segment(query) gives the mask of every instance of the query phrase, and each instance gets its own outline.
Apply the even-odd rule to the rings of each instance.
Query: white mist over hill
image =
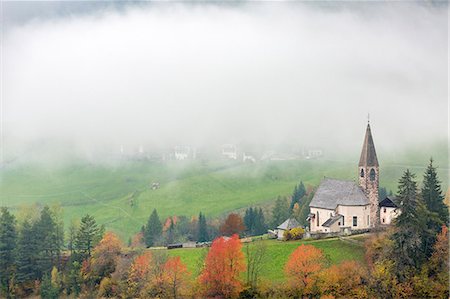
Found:
[[[36,17],[13,23],[16,12],[38,10],[39,4],[28,5],[24,2],[5,5],[3,14],[12,19],[3,35],[3,147],[5,152],[30,149],[47,140],[66,142],[75,151],[90,153],[102,148],[119,149],[120,145],[135,147],[141,144],[161,147],[184,143],[199,146],[232,142],[272,145],[288,142],[308,146],[359,151],[369,112],[376,146],[383,149],[396,148],[415,142],[426,142],[447,137],[447,33],[447,6],[428,6],[411,3],[363,3],[347,5],[326,5],[298,3],[245,3],[238,5],[161,3],[150,5],[123,5],[120,10],[112,7],[89,10],[90,3],[77,3],[77,8],[83,7],[83,13],[70,13],[73,3],[58,3],[58,9],[64,8],[66,13],[54,16],[37,11]]]

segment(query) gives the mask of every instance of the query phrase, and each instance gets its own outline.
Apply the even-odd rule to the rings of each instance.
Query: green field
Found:
[[[261,278],[267,281],[282,281],[284,278],[284,266],[288,259],[290,254],[301,244],[310,244],[322,250],[330,264],[334,264],[339,263],[345,260],[355,260],[364,264],[364,247],[360,245],[356,245],[342,241],[338,239],[324,239],[326,240],[303,241],[294,241],[286,242],[274,240],[266,240],[257,242],[264,242],[267,246],[263,269],[261,273]],[[168,250],[169,256],[179,256],[183,262],[187,265],[189,271],[195,277],[199,274],[198,272],[205,255],[206,249],[197,248],[195,249],[178,249]],[[249,246],[255,246],[253,244]]]
[[[295,185],[301,180],[306,184],[317,186],[324,176],[345,179],[356,179],[357,156],[342,161],[320,160],[276,161],[263,161],[253,164],[223,161],[215,162],[197,161],[193,162],[173,161],[169,162],[131,161],[123,161],[112,164],[94,164],[82,161],[49,166],[43,163],[19,163],[5,167],[0,170],[0,189],[1,205],[10,207],[19,216],[24,206],[35,204],[60,204],[63,208],[66,227],[71,219],[78,219],[87,213],[92,214],[99,222],[115,232],[124,240],[139,230],[145,222],[152,210],[156,208],[162,218],[172,215],[196,216],[201,211],[209,217],[221,216],[228,212],[254,205],[262,205],[269,206],[278,195],[290,195]],[[419,181],[427,163],[428,154],[424,154],[417,158],[417,154],[411,154],[403,160],[394,155],[391,160],[380,160],[381,168],[380,184],[395,192],[398,179],[407,166],[417,173]],[[439,172],[442,182],[448,182],[447,169],[440,167]],[[157,190],[151,190],[150,186],[152,182],[160,182],[161,188]],[[437,165],[446,165],[446,159],[439,159]]]

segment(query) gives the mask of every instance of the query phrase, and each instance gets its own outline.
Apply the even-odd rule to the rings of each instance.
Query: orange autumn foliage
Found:
[[[168,259],[164,265],[163,279],[165,283],[168,287],[168,291],[169,295],[175,298],[185,295],[188,286],[189,280],[189,273],[185,264],[182,263],[180,257],[173,257]]]
[[[136,257],[130,267],[127,282],[128,287],[127,292],[128,296],[133,297],[138,297],[146,282],[148,280],[151,269],[152,256],[151,252],[146,252]]]
[[[289,283],[293,291],[298,295],[302,296],[310,293],[317,282],[317,275],[323,267],[324,260],[324,256],[321,250],[311,245],[306,245],[302,244],[291,254],[288,261],[285,266],[285,272]]]
[[[94,248],[91,260],[90,261],[91,271],[96,275],[100,277],[106,277],[115,271],[116,265],[122,250],[122,244],[118,237],[114,233],[110,232],[106,232],[104,236],[97,246]]]
[[[237,234],[235,234],[230,238],[221,237],[214,240],[205,261],[205,267],[198,280],[203,287],[203,295],[207,297],[232,298],[237,297],[243,288],[242,282],[240,280],[240,274],[246,270],[245,259],[242,250],[242,245]]]
[[[233,213],[230,213],[224,223],[220,226],[220,231],[223,235],[228,236],[230,236],[234,234],[238,234],[242,233],[245,229],[245,226],[242,217],[237,214]]]
[[[338,298],[366,298],[367,296],[363,283],[364,278],[366,277],[366,273],[363,267],[355,261],[345,261],[338,265],[334,265],[329,268],[322,271],[320,277],[319,287],[323,295],[332,295]]]

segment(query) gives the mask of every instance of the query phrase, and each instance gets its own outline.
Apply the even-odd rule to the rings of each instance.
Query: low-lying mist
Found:
[[[89,10],[90,3],[57,4],[65,9],[65,14],[45,15],[9,25],[3,35],[2,146],[6,161],[18,159],[55,160],[72,157],[100,160],[107,153],[116,154],[123,151],[135,152],[141,147],[148,151],[165,151],[179,145],[215,149],[226,143],[267,150],[281,147],[286,152],[320,148],[329,154],[359,153],[369,113],[376,146],[381,151],[394,151],[447,141],[447,100],[447,7],[408,3],[363,3],[326,5],[298,3],[244,3],[239,5],[163,3]],[[25,2],[5,5],[4,15],[28,8]],[[70,14],[71,4],[86,7],[83,14]]]

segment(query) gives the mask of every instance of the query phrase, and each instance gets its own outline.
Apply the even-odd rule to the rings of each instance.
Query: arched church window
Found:
[[[370,171],[370,180],[372,181],[376,180],[375,179],[376,174],[374,169],[372,168]]]
[[[364,169],[362,169],[361,168],[360,177],[364,177]]]

